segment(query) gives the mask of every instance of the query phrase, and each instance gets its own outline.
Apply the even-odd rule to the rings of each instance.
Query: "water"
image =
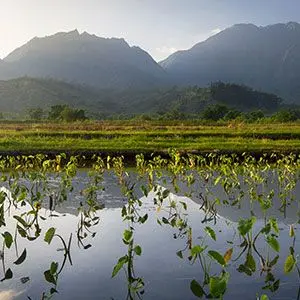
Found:
[[[142,247],[142,255],[134,258],[133,265],[135,276],[143,278],[145,285],[140,299],[196,299],[190,288],[190,282],[195,279],[202,284],[204,277],[204,272],[198,259],[193,263],[187,258],[190,254],[188,233],[177,236],[180,232],[177,225],[173,227],[167,224],[158,225],[157,219],[168,218],[169,214],[165,210],[171,201],[187,203],[187,212],[180,204],[180,217],[185,220],[192,229],[192,246],[199,245],[207,246],[205,257],[210,268],[209,272],[210,276],[219,276],[223,270],[222,266],[208,256],[207,252],[212,249],[223,255],[228,249],[233,248],[233,254],[225,269],[230,275],[224,299],[256,299],[257,295],[268,294],[271,299],[297,299],[300,280],[295,270],[288,275],[284,273],[284,261],[289,254],[291,245],[296,252],[300,247],[298,239],[289,236],[290,225],[298,223],[299,201],[293,201],[286,209],[285,214],[279,211],[281,204],[278,198],[274,197],[274,205],[264,214],[258,202],[251,205],[249,195],[244,196],[239,207],[221,204],[208,211],[203,210],[203,199],[197,196],[199,191],[206,195],[201,181],[196,182],[192,189],[198,192],[189,197],[183,196],[188,190],[186,185],[180,183],[180,191],[175,191],[169,178],[158,179],[158,187],[162,191],[166,188],[171,190],[161,210],[154,202],[157,192],[152,190],[147,197],[143,196],[140,187],[146,180],[140,180],[133,189],[143,204],[138,210],[140,215],[148,214],[148,220],[143,224],[134,224],[134,243]],[[42,230],[41,236],[32,242],[18,236],[17,242],[18,254],[14,245],[9,249],[5,249],[4,261],[6,272],[9,267],[13,273],[13,278],[0,283],[0,299],[41,299],[42,293],[48,293],[53,285],[45,280],[44,272],[50,268],[51,261],[62,264],[64,257],[63,245],[58,237],[54,237],[49,246],[44,240],[44,235],[48,228],[53,227],[67,243],[72,233],[71,253],[72,266],[68,259],[57,281],[57,294],[52,295],[54,299],[131,299],[128,295],[126,272],[122,269],[115,277],[111,279],[112,271],[119,258],[127,254],[128,248],[122,241],[123,232],[129,225],[121,219],[121,211],[127,199],[121,192],[116,176],[110,173],[105,174],[102,184],[106,190],[97,192],[98,201],[106,207],[93,215],[99,217],[99,223],[84,230],[87,235],[80,245],[77,234],[82,215],[78,212],[79,202],[84,202],[83,189],[88,183],[87,172],[81,171],[73,180],[74,190],[68,195],[68,200],[57,206],[51,217],[47,201],[38,214],[47,220],[38,220]],[[243,241],[237,230],[239,219],[249,219],[254,214],[257,220],[253,228],[253,237],[265,226],[265,222],[271,217],[278,219],[279,234],[273,233],[280,245],[279,253],[269,246],[264,235],[260,235],[256,240],[255,247],[248,247],[238,260],[234,261],[244,249],[240,246]],[[274,277],[269,283],[273,284],[280,278],[279,289],[274,292],[264,289],[267,272],[262,272],[261,260],[270,261],[279,255],[279,259],[271,271]],[[17,209],[13,208],[6,212],[6,226],[0,228],[2,234],[6,231],[15,232],[16,221],[12,216],[29,210],[28,205]],[[250,276],[237,271],[240,265],[245,263],[249,250],[255,261],[255,269]],[[211,188],[211,192],[208,197],[210,202],[217,198],[222,199],[228,197],[220,186]],[[25,261],[19,265],[13,264],[24,249],[28,252]],[[209,226],[216,232],[216,241],[206,234],[204,228]],[[54,190],[59,187],[59,180],[50,177],[49,186]],[[296,195],[300,193],[298,184],[292,192]],[[183,260],[175,254],[182,249]],[[274,182],[269,185],[269,190],[277,186]],[[4,277],[4,272],[0,267],[0,276]],[[205,291],[209,294],[209,288],[206,284]],[[293,226],[297,237],[297,225]],[[132,298],[138,298],[133,291]],[[29,186],[25,179],[22,183]],[[9,196],[9,190],[3,189]]]

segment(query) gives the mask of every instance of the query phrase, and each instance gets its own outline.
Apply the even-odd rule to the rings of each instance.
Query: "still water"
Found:
[[[174,189],[168,178],[158,180],[156,191],[152,189],[146,197],[141,190],[143,179],[135,185],[134,190],[142,204],[139,210],[140,215],[148,214],[148,220],[143,224],[134,224],[134,242],[142,247],[141,256],[136,255],[133,262],[135,276],[142,277],[145,285],[139,299],[197,299],[189,287],[193,279],[202,284],[205,275],[200,262],[188,259],[190,249],[187,245],[191,237],[180,233],[178,227],[156,221],[169,216],[168,202],[186,203],[187,210],[181,209],[182,218],[187,221],[192,231],[192,245],[200,244],[210,249],[222,254],[232,248],[232,255],[225,268],[230,275],[223,299],[255,299],[266,293],[270,299],[297,299],[300,281],[296,269],[288,274],[284,274],[284,263],[290,252],[290,246],[295,250],[295,258],[300,248],[298,238],[299,203],[297,199],[287,206],[284,213],[279,210],[281,203],[275,194],[272,207],[264,213],[258,203],[251,204],[247,191],[239,205],[232,206],[221,203],[209,210],[203,206],[203,195],[211,200],[225,198],[224,190],[220,187],[213,187],[208,195],[203,189],[202,182],[196,183],[193,187],[194,193],[188,197],[186,193],[189,189],[182,183],[179,191]],[[0,276],[3,278],[9,267],[13,273],[13,277],[0,282],[0,299],[41,299],[43,293],[48,293],[53,285],[45,280],[44,272],[49,269],[51,262],[62,264],[64,257],[61,240],[55,236],[49,246],[44,240],[44,234],[50,226],[56,228],[56,233],[68,242],[72,233],[70,252],[72,265],[68,258],[64,267],[59,275],[56,288],[59,293],[54,293],[52,299],[138,299],[137,295],[128,296],[128,283],[125,270],[121,269],[117,275],[112,278],[112,271],[119,258],[128,252],[128,248],[122,240],[123,232],[128,226],[127,222],[122,220],[122,207],[127,203],[127,199],[122,193],[116,176],[110,173],[105,173],[102,184],[105,189],[97,192],[97,198],[103,207],[93,215],[99,217],[99,222],[87,228],[86,235],[81,244],[77,237],[82,216],[78,210],[79,204],[85,200],[82,192],[88,181],[86,171],[81,171],[73,179],[74,190],[68,193],[68,199],[56,206],[54,211],[50,211],[46,203],[39,211],[41,218],[39,223],[42,233],[40,237],[32,241],[18,236],[17,245],[5,250]],[[269,217],[277,218],[279,232],[274,234],[280,246],[280,251],[275,251],[266,241],[266,237],[261,235],[256,239],[255,249],[249,248],[255,264],[250,273],[238,271],[240,265],[245,263],[249,247],[244,251],[243,240],[237,229],[239,220],[248,219],[256,215],[256,221],[252,229],[253,237],[264,227]],[[0,227],[1,233],[8,231],[14,233],[17,221],[13,216],[29,210],[28,206],[6,209],[6,226]],[[269,283],[273,284],[279,279],[279,288],[274,290],[263,289],[268,283],[262,263],[274,259],[279,254],[279,260],[269,271],[274,277]],[[223,268],[217,262],[206,255],[210,276],[219,276]],[[171,190],[159,210],[154,200],[157,196],[157,189],[161,191],[166,189]],[[26,259],[19,265],[13,264],[26,248]],[[49,179],[49,187],[58,188],[59,181],[54,177]],[[215,240],[204,231],[208,225],[216,234]],[[7,194],[7,198],[12,197],[8,186],[3,185],[2,190]],[[294,195],[299,195],[300,190],[298,184],[293,191]],[[295,237],[290,236],[291,223],[295,232]],[[182,249],[182,259],[176,254]],[[274,182],[268,189],[277,188]]]

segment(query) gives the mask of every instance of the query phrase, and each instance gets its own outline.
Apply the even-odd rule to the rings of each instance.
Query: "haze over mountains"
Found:
[[[163,67],[176,83],[187,85],[196,84],[202,86],[215,81],[220,81],[240,83],[262,90],[275,93],[285,98],[289,101],[299,101],[300,91],[300,24],[292,22],[285,24],[277,24],[264,27],[258,27],[252,24],[241,24],[235,25],[225,30],[203,42],[197,44],[188,50],[175,53],[159,64]]]
[[[264,27],[260,27],[250,24],[240,24],[232,26],[187,50],[176,52],[165,60],[159,63],[155,62],[150,55],[139,47],[130,47],[124,39],[102,38],[86,33],[79,34],[77,30],[65,33],[61,32],[54,35],[42,38],[34,38],[26,44],[11,53],[0,62],[0,80],[7,80],[26,76],[36,78],[51,78],[69,83],[60,87],[58,82],[53,82],[46,88],[47,81],[28,81],[18,86],[23,86],[24,91],[19,93],[17,104],[27,106],[38,105],[29,101],[30,95],[26,94],[26,84],[31,86],[31,93],[43,98],[47,90],[47,99],[52,99],[48,93],[63,95],[62,91],[67,92],[66,98],[72,99],[72,84],[86,85],[97,89],[124,90],[149,90],[164,87],[197,85],[204,87],[213,82],[220,81],[244,84],[256,89],[277,94],[282,97],[288,102],[300,103],[300,24],[292,22],[285,24],[277,24]],[[12,95],[16,96],[15,81],[8,84],[1,83],[0,102],[8,98],[12,99]],[[75,89],[74,105],[84,101],[84,93],[77,85]],[[97,101],[99,92],[88,91],[89,102]]]

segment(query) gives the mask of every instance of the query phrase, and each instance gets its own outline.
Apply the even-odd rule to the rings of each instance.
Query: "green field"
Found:
[[[20,153],[37,152],[78,152],[82,151],[116,153],[165,152],[170,148],[175,148],[180,151],[199,152],[271,152],[275,151],[286,152],[298,152],[300,148],[300,123],[270,124],[227,123],[211,125],[204,125],[196,121],[161,121],[100,121],[98,122],[68,123],[2,123],[0,129],[0,152],[3,154],[16,152]]]

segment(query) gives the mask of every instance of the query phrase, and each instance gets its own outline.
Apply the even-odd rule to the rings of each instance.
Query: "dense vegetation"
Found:
[[[84,110],[87,117],[94,119],[126,119],[136,117],[141,117],[155,119],[189,119],[210,118],[208,112],[212,109],[213,119],[234,119],[238,117],[244,120],[249,119],[258,119],[251,112],[259,112],[259,116],[269,116],[281,110],[287,111],[293,109],[299,115],[297,106],[288,106],[284,104],[283,100],[275,95],[256,91],[248,87],[234,84],[214,83],[210,87],[202,88],[196,86],[192,87],[175,87],[146,90],[135,90],[137,89],[119,91],[115,90],[97,90],[91,87],[75,85],[49,79],[34,79],[26,77],[7,81],[0,81],[0,111],[5,119],[30,119],[35,120],[48,119],[53,106],[62,105],[67,106],[73,109]],[[215,114],[214,110],[220,109],[222,114]]]

